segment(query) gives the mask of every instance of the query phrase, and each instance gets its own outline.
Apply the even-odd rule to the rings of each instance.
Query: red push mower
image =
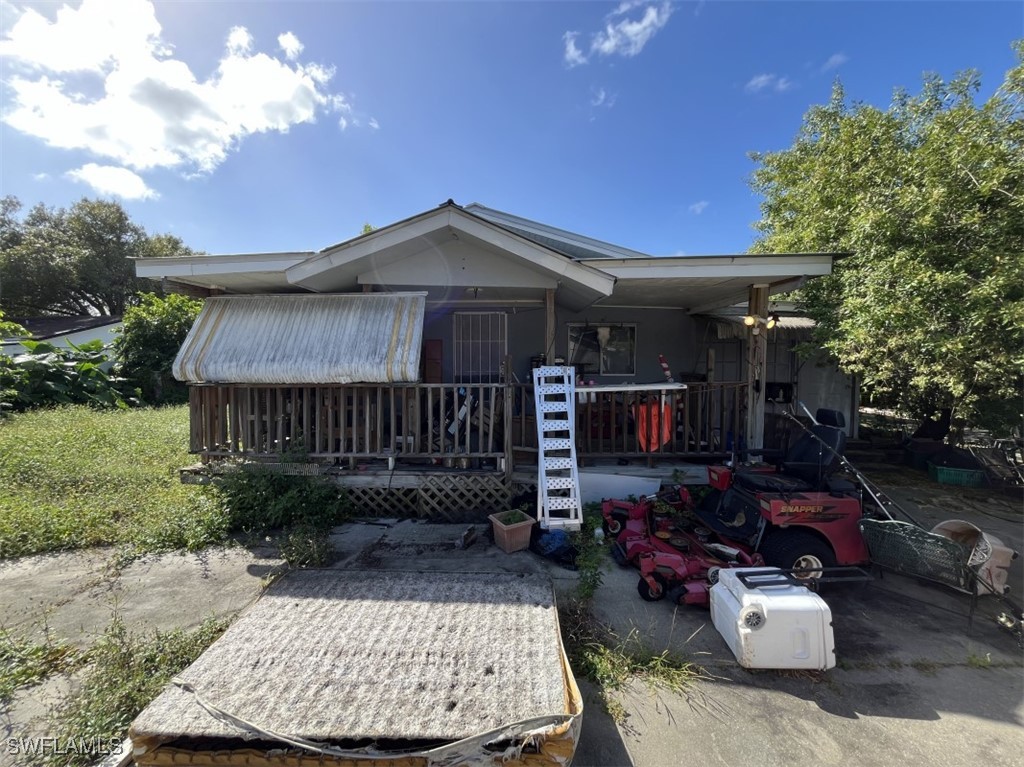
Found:
[[[619,565],[635,565],[642,573],[638,585],[639,596],[648,601],[656,601],[667,597],[676,604],[709,605],[709,587],[716,581],[720,568],[763,565],[763,559],[757,554],[751,556],[739,549],[710,540],[711,532],[701,527],[691,529],[680,522],[678,514],[692,511],[693,503],[688,490],[681,486],[673,486],[666,491],[634,501],[606,500],[602,503],[603,527],[606,535],[613,538],[612,553]]]

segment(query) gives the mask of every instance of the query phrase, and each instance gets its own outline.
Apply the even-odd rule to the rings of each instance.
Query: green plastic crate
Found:
[[[985,482],[985,471],[944,467],[937,466],[928,461],[928,473],[931,478],[941,484],[968,487],[981,487]]]

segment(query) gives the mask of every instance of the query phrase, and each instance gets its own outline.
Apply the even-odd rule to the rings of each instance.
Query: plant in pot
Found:
[[[532,526],[537,522],[522,507],[490,515],[495,543],[506,553],[511,553],[525,549],[529,546]]]

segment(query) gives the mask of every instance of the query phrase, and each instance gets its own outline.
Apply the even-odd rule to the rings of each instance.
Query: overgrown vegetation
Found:
[[[559,609],[560,626],[570,664],[576,674],[588,679],[598,686],[602,704],[616,721],[623,722],[627,713],[611,693],[623,690],[631,681],[638,681],[655,690],[662,690],[682,695],[690,695],[697,680],[704,677],[703,669],[680,654],[666,649],[659,652],[652,650],[635,630],[624,638],[616,636],[610,628],[595,619],[585,603],[571,602]]]
[[[330,561],[328,530],[348,517],[349,501],[341,489],[315,477],[288,475],[273,467],[246,465],[226,474],[217,488],[182,485],[177,470],[193,461],[187,451],[189,418],[186,406],[107,412],[78,406],[24,412],[0,424],[0,559],[44,552],[76,549],[100,545],[121,545],[123,561],[139,554],[183,549],[192,551],[225,541],[232,530],[257,535],[283,529],[282,554],[293,566],[316,566]]]
[[[55,346],[49,343],[23,339],[22,344],[28,351],[13,358],[0,354],[0,413],[59,405],[84,404],[96,407],[124,408],[131,404],[138,404],[137,392],[126,380],[107,372],[112,364],[101,341],[90,341],[77,346]]]
[[[196,550],[224,540],[230,523],[211,490],[181,484],[176,470],[192,461],[188,453],[188,413],[186,407],[116,411],[101,411],[81,406],[26,412],[0,422],[0,548],[0,558],[118,543],[137,553],[181,549]]]
[[[173,361],[202,307],[202,301],[175,294],[163,298],[151,292],[138,295],[138,305],[127,307],[123,317],[123,325],[114,344],[119,373],[139,387],[144,401],[151,404],[167,404],[186,402],[188,394],[187,386],[173,378],[171,371]]]
[[[55,638],[47,631],[43,641],[37,642],[15,637],[8,630],[0,630],[0,705],[5,705],[9,703],[17,689],[34,685],[54,674],[70,671],[81,663],[84,657],[82,653],[70,645]]]
[[[87,740],[95,738],[103,742],[115,742],[124,737],[131,722],[145,706],[155,698],[169,681],[193,662],[227,627],[227,622],[210,619],[193,632],[180,631],[156,632],[149,636],[134,635],[117,615],[103,636],[89,651],[90,663],[75,693],[56,711],[51,730],[56,733],[66,733]],[[51,767],[84,767],[94,762],[96,757],[86,754],[50,753],[47,763]]]
[[[752,187],[764,197],[755,252],[833,252],[851,254],[836,261],[832,276],[811,281],[801,293],[808,313],[817,321],[814,344],[830,351],[845,370],[859,375],[874,402],[922,418],[950,408],[954,418],[1001,433],[1019,428],[1024,362],[1024,225],[1024,41],[1015,43],[1019,61],[992,96],[979,104],[980,78],[970,71],[947,82],[928,74],[918,96],[899,90],[886,111],[864,103],[848,104],[837,82],[830,103],[811,108],[791,148],[757,155]]]
[[[347,495],[342,489],[318,478],[284,473],[276,467],[243,463],[222,477],[218,486],[219,497],[231,528],[254,534],[260,534],[284,527],[284,538],[281,548],[282,557],[292,566],[319,566],[329,563],[332,553],[329,541],[329,530],[349,517],[350,505]]]

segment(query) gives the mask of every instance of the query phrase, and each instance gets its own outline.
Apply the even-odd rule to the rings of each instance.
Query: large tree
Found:
[[[37,205],[19,219],[21,204],[15,197],[5,197],[0,202],[0,305],[9,316],[56,315],[74,316],[91,314],[120,315],[138,290],[145,287],[135,276],[132,257],[187,255],[193,253],[178,238],[168,235],[149,236],[143,228],[133,222],[120,204],[110,201],[83,199],[66,209]]]
[[[801,293],[808,313],[817,321],[816,341],[835,356],[843,368],[860,376],[870,391],[923,416],[947,407],[959,416],[984,421],[1002,402],[1019,420],[1024,349],[1024,43],[1017,42],[1018,62],[993,95],[979,104],[980,77],[970,71],[948,82],[927,74],[918,96],[899,90],[886,110],[865,104],[848,105],[837,81],[829,104],[811,108],[793,145],[784,151],[751,155],[759,167],[753,172],[752,187],[764,197],[754,252],[842,252],[831,276],[810,282]]]

